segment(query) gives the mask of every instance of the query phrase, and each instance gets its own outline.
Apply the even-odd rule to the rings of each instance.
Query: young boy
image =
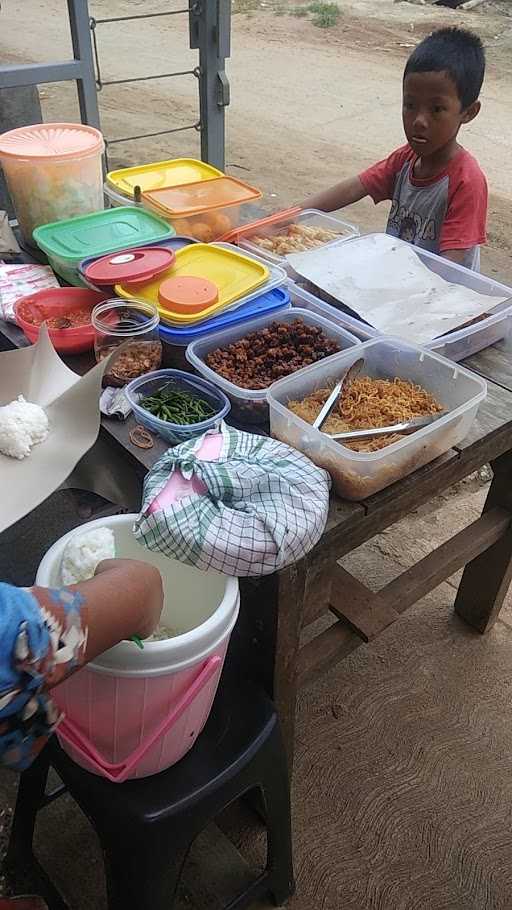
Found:
[[[331,211],[340,209],[369,195],[376,204],[387,199],[392,201],[386,232],[477,271],[480,265],[480,244],[485,243],[488,194],[486,179],[476,160],[456,142],[460,127],[475,119],[481,108],[479,97],[485,73],[485,53],[480,38],[471,32],[455,28],[443,28],[429,36],[417,46],[406,64],[403,83],[403,125],[408,144],[395,151],[387,158],[360,174],[307,199],[303,207]]]

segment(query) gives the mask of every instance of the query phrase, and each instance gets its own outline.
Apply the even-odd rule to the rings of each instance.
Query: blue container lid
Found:
[[[161,322],[159,327],[161,340],[168,344],[186,346],[196,340],[212,333],[272,312],[289,308],[291,304],[289,292],[281,288],[276,288],[271,291],[249,301],[235,310],[231,310],[203,322],[197,325],[182,329],[167,326]]]

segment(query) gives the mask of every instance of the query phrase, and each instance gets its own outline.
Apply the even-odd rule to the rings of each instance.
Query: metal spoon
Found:
[[[405,435],[413,433],[422,428],[434,422],[442,416],[446,412],[442,411],[432,415],[423,416],[418,418],[384,427],[369,429],[362,429],[332,434],[327,434],[331,439],[339,441],[344,440],[348,441],[370,439],[385,435],[397,433]]]
[[[320,430],[332,411],[340,396],[344,386],[348,385],[361,371],[365,363],[364,358],[359,358],[348,368],[327,399],[313,423],[313,427]]]

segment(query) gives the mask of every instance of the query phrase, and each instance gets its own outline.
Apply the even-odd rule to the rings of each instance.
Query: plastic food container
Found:
[[[325,245],[338,242],[342,238],[349,239],[359,235],[358,228],[334,215],[325,213],[315,210],[303,210],[294,209],[248,224],[242,225],[239,230],[232,232],[229,238],[225,238],[237,243],[240,247],[262,257],[268,261],[285,268],[290,275],[295,274],[285,255],[279,255],[263,248],[254,242],[254,238],[269,238],[284,233],[287,226],[292,224],[309,228],[316,228],[335,232],[338,236],[333,241],[328,241]]]
[[[94,344],[95,356],[98,363],[108,356],[120,345],[129,342],[126,348],[111,363],[104,377],[104,385],[121,387],[141,375],[158,369],[161,365],[162,347],[159,337],[159,316],[157,310],[151,304],[140,301],[124,301],[114,298],[96,306],[92,313],[92,323],[95,331]]]
[[[133,206],[134,207],[142,207],[142,202],[136,202],[133,196],[127,196],[115,190],[105,182],[103,186],[103,194],[107,203],[106,207],[114,208],[119,207]]]
[[[153,246],[162,247],[171,250],[175,253],[186,246],[198,242],[190,238],[174,236],[159,242],[140,246],[139,249],[143,249],[149,246]],[[79,274],[82,281],[86,286],[94,290],[99,290],[100,288],[88,279],[86,273],[88,267],[102,257],[95,256],[84,259],[79,266]],[[115,291],[114,286],[102,286],[102,290],[108,290],[108,296],[111,297],[115,296]]]
[[[78,311],[88,310],[88,323],[74,327],[56,328],[48,327],[49,336],[56,350],[60,353],[72,354],[79,353],[92,349],[95,335],[91,320],[92,309],[105,298],[104,293],[82,288],[52,288],[41,290],[20,299],[15,304],[16,321],[30,342],[35,343],[39,337],[41,316],[44,320],[62,319]],[[33,324],[35,318],[38,324]]]
[[[186,351],[186,358],[196,371],[222,389],[231,401],[233,417],[244,423],[266,423],[269,413],[265,390],[250,390],[240,387],[218,375],[205,362],[207,355],[218,348],[224,347],[243,338],[250,333],[263,329],[275,321],[289,323],[299,319],[307,325],[312,325],[321,328],[325,335],[338,343],[342,351],[359,344],[359,340],[345,330],[315,314],[299,309],[292,309],[268,315],[263,318],[252,320],[248,323],[242,323],[227,330],[210,335],[189,345]],[[331,355],[327,360],[340,355]]]
[[[176,444],[197,436],[217,427],[230,411],[230,403],[226,395],[211,383],[179,370],[164,369],[146,375],[132,381],[126,388],[126,395],[132,407],[136,420],[167,441]],[[167,385],[178,391],[183,391],[208,402],[216,412],[212,417],[194,424],[184,425],[161,420],[140,405],[140,399],[155,393]]]
[[[179,186],[171,186],[160,189],[148,190],[142,193],[142,200],[144,204],[171,223],[175,229],[176,233],[193,237],[202,242],[209,242],[220,238],[239,224],[242,205],[261,199],[261,191],[232,177],[221,176],[212,179]]]
[[[99,656],[53,690],[52,696],[65,715],[57,734],[64,749],[81,767],[119,783],[129,778],[142,778],[161,771],[178,761],[193,746],[207,719],[215,696],[230,638],[239,610],[239,585],[237,579],[195,569],[139,545],[132,534],[136,513],[96,519],[66,534],[49,549],[38,568],[36,584],[47,587],[59,587],[61,583],[60,569],[64,549],[75,534],[110,526],[115,534],[115,549],[118,557],[142,560],[156,567],[163,578],[164,602],[161,622],[179,633],[175,637],[157,641],[145,641],[143,652],[132,642],[124,640]]]
[[[380,337],[362,344],[355,352],[344,352],[300,371],[275,383],[268,392],[271,434],[307,455],[313,462],[330,472],[337,495],[350,500],[362,500],[402,478],[441,455],[464,439],[487,392],[486,382],[476,375],[433,353],[394,338]],[[401,378],[417,383],[433,394],[448,413],[421,430],[373,453],[358,453],[334,441],[291,412],[287,406],[288,401],[302,399],[315,390],[336,382],[345,369],[359,357],[365,357],[365,373],[375,378]]]
[[[155,243],[173,236],[175,232],[165,221],[139,207],[125,207],[99,211],[86,216],[44,225],[36,229],[34,236],[38,246],[45,252],[52,267],[64,280],[73,285],[84,286],[79,269],[80,263],[86,258],[99,257],[112,252]]]
[[[489,308],[488,316],[475,323],[453,331],[430,342],[425,347],[434,352],[457,362],[471,356],[509,336],[512,331],[512,301],[506,301]],[[414,251],[425,265],[450,283],[462,285],[477,292],[495,297],[512,297],[512,288],[428,251],[414,247]]]
[[[33,244],[33,231],[40,225],[87,214],[103,208],[103,194],[102,155],[104,148],[103,137],[98,130],[81,124],[45,123],[11,130],[0,136],[0,158],[21,231],[26,241]]]
[[[112,190],[117,194],[133,200],[135,187],[139,186],[142,192],[149,190],[198,182],[222,176],[222,172],[209,164],[195,159],[187,158],[182,158],[158,162],[112,171],[107,174],[105,189]]]
[[[121,297],[128,299],[143,299],[157,306],[162,319],[171,325],[183,327],[202,322],[229,308],[236,308],[250,296],[259,296],[262,292],[270,289],[268,283],[270,272],[267,266],[261,261],[244,255],[236,248],[222,248],[212,244],[204,244],[196,243],[177,252],[175,265],[152,281],[133,288],[129,285],[116,284],[116,293]],[[200,312],[184,312],[163,297],[164,285],[167,279],[176,277],[192,277],[206,280],[214,285],[218,292],[216,301],[205,307]]]
[[[506,301],[494,304],[490,300],[488,314],[473,324],[469,324],[431,341],[422,346],[457,362],[473,355],[483,349],[509,336],[512,330],[512,316],[511,303]],[[462,286],[491,297],[508,298],[512,297],[512,288],[506,286],[474,271],[452,262],[443,257],[412,245],[411,248],[425,266],[449,283]],[[365,339],[382,335],[375,329],[356,318],[351,320],[352,326],[350,330],[360,338]],[[360,241],[354,239],[354,244],[366,243],[370,245],[383,235],[371,234],[361,237]],[[349,316],[340,309],[340,314],[344,320],[348,320]],[[311,296],[322,295],[322,304],[324,291],[318,290]],[[324,306],[330,306],[338,312],[338,308],[326,302]],[[306,289],[309,290],[310,283],[306,281]],[[306,279],[300,278],[300,285]]]
[[[176,367],[180,369],[190,370],[190,366],[185,356],[186,348],[190,343],[240,323],[244,323],[271,313],[275,314],[290,307],[290,299],[288,293],[281,288],[277,288],[254,299],[234,310],[230,310],[199,325],[181,329],[160,324],[160,338],[164,345],[162,359],[164,365]]]

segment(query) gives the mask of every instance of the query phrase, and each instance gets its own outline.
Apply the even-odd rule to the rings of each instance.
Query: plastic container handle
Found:
[[[58,735],[85,759],[97,767],[110,782],[119,783],[125,781],[133,768],[160,737],[166,734],[198,696],[218,669],[223,660],[218,656],[211,656],[206,662],[198,675],[167,716],[150,736],[133,751],[130,756],[123,761],[116,764],[111,763],[104,759],[93,745],[70,720],[64,718],[58,727]]]

